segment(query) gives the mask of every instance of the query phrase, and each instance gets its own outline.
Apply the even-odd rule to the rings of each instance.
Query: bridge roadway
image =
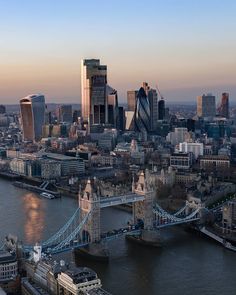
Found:
[[[138,195],[134,193],[130,193],[122,196],[108,197],[104,198],[103,196],[100,200],[100,208],[105,208],[107,207],[120,205],[124,204],[133,203],[139,201],[143,201],[145,198],[145,196]]]
[[[101,242],[105,242],[113,240],[126,235],[128,234],[131,235],[138,235],[141,233],[141,229],[140,225],[130,225],[127,227],[118,229],[107,232],[101,234]],[[50,254],[56,254],[72,250],[74,249],[88,246],[91,243],[87,240],[88,241],[82,241],[77,237],[69,242],[68,242],[62,247],[57,249],[57,245],[52,245],[49,247],[43,248],[44,252]],[[30,248],[25,247],[25,250],[32,251],[32,247]]]

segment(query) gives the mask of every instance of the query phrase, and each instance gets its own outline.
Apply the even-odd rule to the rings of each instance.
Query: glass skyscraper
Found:
[[[147,97],[146,93],[143,87],[141,87],[137,95],[137,100],[135,112],[134,117],[134,125],[135,131],[143,133],[147,133],[149,132],[151,127],[150,124],[150,106],[149,101]]]
[[[37,141],[41,139],[42,133],[42,128],[44,124],[45,120],[45,99],[43,95],[39,94],[34,94],[21,99],[20,102],[21,121],[23,133],[23,139],[26,141]]]
[[[218,109],[219,115],[226,118],[229,118],[229,93],[222,93],[221,103]]]
[[[216,111],[215,96],[211,95],[213,94],[209,94],[205,95],[205,94],[201,96],[198,96],[197,99],[197,115],[200,117],[213,117],[216,115]]]
[[[107,79],[107,65],[100,65],[100,59],[84,59],[81,63],[81,91],[82,111],[82,115],[83,119],[91,124],[103,124],[107,122],[107,97],[106,93]]]

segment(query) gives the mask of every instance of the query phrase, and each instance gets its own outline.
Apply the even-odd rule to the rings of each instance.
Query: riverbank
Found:
[[[28,190],[34,192],[39,193],[39,194],[44,192],[47,193],[52,194],[56,197],[61,197],[61,194],[59,192],[53,191],[47,189],[32,185],[22,182],[16,181],[12,183],[14,184],[13,185],[20,188]]]

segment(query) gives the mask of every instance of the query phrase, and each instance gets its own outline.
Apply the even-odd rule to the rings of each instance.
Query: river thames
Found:
[[[88,266],[95,270],[102,281],[104,289],[115,295],[153,295],[232,295],[236,295],[236,253],[227,250],[215,243],[192,233],[188,233],[177,227],[161,231],[164,243],[162,248],[148,248],[127,242],[124,238],[109,242],[110,262],[106,264],[84,260],[76,259],[76,265]],[[7,234],[11,233],[16,235],[27,244],[33,244],[38,241],[42,241],[58,230],[68,219],[76,209],[77,201],[69,198],[65,198],[50,200],[42,198],[35,194],[15,187],[8,181],[0,179],[0,240],[2,241]],[[125,226],[132,216],[128,213],[114,208],[102,210],[102,227],[104,231]],[[69,260],[73,260],[73,255],[69,253],[62,256]]]

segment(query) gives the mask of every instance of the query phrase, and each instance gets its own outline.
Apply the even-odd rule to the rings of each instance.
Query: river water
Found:
[[[148,248],[127,242],[123,238],[109,242],[110,262],[105,264],[83,260],[76,260],[77,265],[88,266],[95,270],[102,281],[104,289],[115,295],[199,295],[236,295],[236,253],[228,251],[215,243],[192,233],[188,233],[180,228],[165,229],[161,232],[164,242],[162,248]],[[73,213],[77,205],[77,201],[69,198],[65,198],[50,200],[42,198],[35,194],[15,187],[8,181],[0,179],[0,242],[9,233],[15,234],[27,244],[31,244],[46,239],[63,225]],[[114,208],[102,210],[102,226],[104,231],[125,226],[130,218],[130,214]],[[68,260],[73,259],[73,254],[64,254]]]

